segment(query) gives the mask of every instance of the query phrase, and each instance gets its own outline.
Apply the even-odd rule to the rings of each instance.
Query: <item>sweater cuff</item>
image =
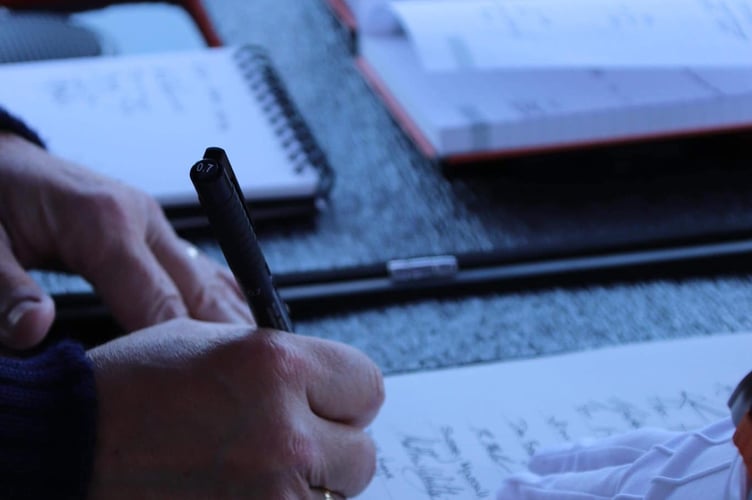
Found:
[[[81,345],[69,341],[63,341],[48,348],[36,356],[24,359],[0,358],[0,483],[4,492],[2,496],[9,499],[39,499],[43,498],[82,499],[86,497],[93,464],[96,417],[96,395],[93,368]]]
[[[9,113],[0,106],[0,131],[5,131],[12,132],[42,147],[46,147],[44,143],[36,132],[27,126],[23,121]]]

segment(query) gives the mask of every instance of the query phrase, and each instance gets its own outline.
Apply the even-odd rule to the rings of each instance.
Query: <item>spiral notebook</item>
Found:
[[[191,166],[209,145],[221,147],[227,151],[245,185],[241,186],[257,218],[314,212],[317,201],[326,196],[332,180],[332,173],[326,158],[291,99],[263,49],[251,45],[139,55],[108,56],[0,65],[0,104],[37,130],[50,151],[75,162],[144,190],[158,199],[177,228],[190,228],[205,224],[188,173]]]

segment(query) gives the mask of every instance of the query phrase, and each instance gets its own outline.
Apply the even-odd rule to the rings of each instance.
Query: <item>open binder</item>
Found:
[[[331,167],[263,49],[252,45],[148,54],[94,57],[0,65],[0,105],[37,130],[51,152],[139,188],[157,198],[178,231],[192,229],[205,225],[195,193],[185,172],[207,143],[220,145],[232,151],[246,184],[241,186],[258,219],[315,213],[317,201],[328,194],[333,178]]]
[[[710,134],[733,134],[752,131],[752,58],[742,53],[728,62],[715,62],[712,50],[699,54],[690,47],[674,56],[659,46],[643,53],[629,48],[638,37],[620,39],[620,29],[591,45],[587,34],[575,34],[574,46],[592,46],[592,64],[588,51],[574,53],[569,46],[559,52],[557,42],[565,32],[526,34],[539,28],[529,19],[534,15],[546,16],[556,9],[570,9],[572,19],[594,7],[591,2],[565,8],[558,2],[539,1],[532,6],[506,6],[484,0],[452,1],[327,0],[327,4],[348,38],[354,39],[354,55],[359,71],[423,155],[447,165],[495,162],[500,159],[668,140],[680,141]],[[703,25],[703,11],[687,17],[708,28],[700,37],[712,48],[728,42],[725,32]],[[523,34],[503,37],[502,28],[483,30],[482,16],[504,18]],[[640,3],[629,16],[665,17],[672,7]],[[729,6],[728,13],[739,30],[752,32],[752,25],[742,8],[742,1],[737,12]],[[678,30],[664,33],[660,25],[643,35],[668,42],[680,33],[690,46],[693,39]],[[445,27],[455,10],[465,15],[455,22],[478,21],[479,30]],[[494,49],[483,50],[493,44],[510,47],[502,58],[494,59]],[[609,51],[599,49],[598,44],[614,48],[616,62],[609,62]],[[731,50],[714,52],[719,61]],[[640,63],[641,53],[649,62]]]

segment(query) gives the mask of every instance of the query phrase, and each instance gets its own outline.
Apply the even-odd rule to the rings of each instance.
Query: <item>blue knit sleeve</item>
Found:
[[[86,495],[93,463],[96,417],[96,399],[93,369],[81,345],[64,340],[47,348],[40,353],[27,358],[0,357],[0,497],[7,500],[56,499],[83,499]]]
[[[44,143],[36,132],[30,128],[22,121],[1,107],[0,108],[0,131],[9,131],[21,136],[32,142],[44,147]]]

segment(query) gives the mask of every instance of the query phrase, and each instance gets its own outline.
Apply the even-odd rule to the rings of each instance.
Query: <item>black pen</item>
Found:
[[[272,276],[259,244],[245,200],[225,151],[221,148],[211,147],[206,149],[203,159],[192,166],[190,173],[191,179],[227,262],[246,298],[259,327],[267,327],[290,332],[292,325],[286,305],[281,299],[274,285]]]

